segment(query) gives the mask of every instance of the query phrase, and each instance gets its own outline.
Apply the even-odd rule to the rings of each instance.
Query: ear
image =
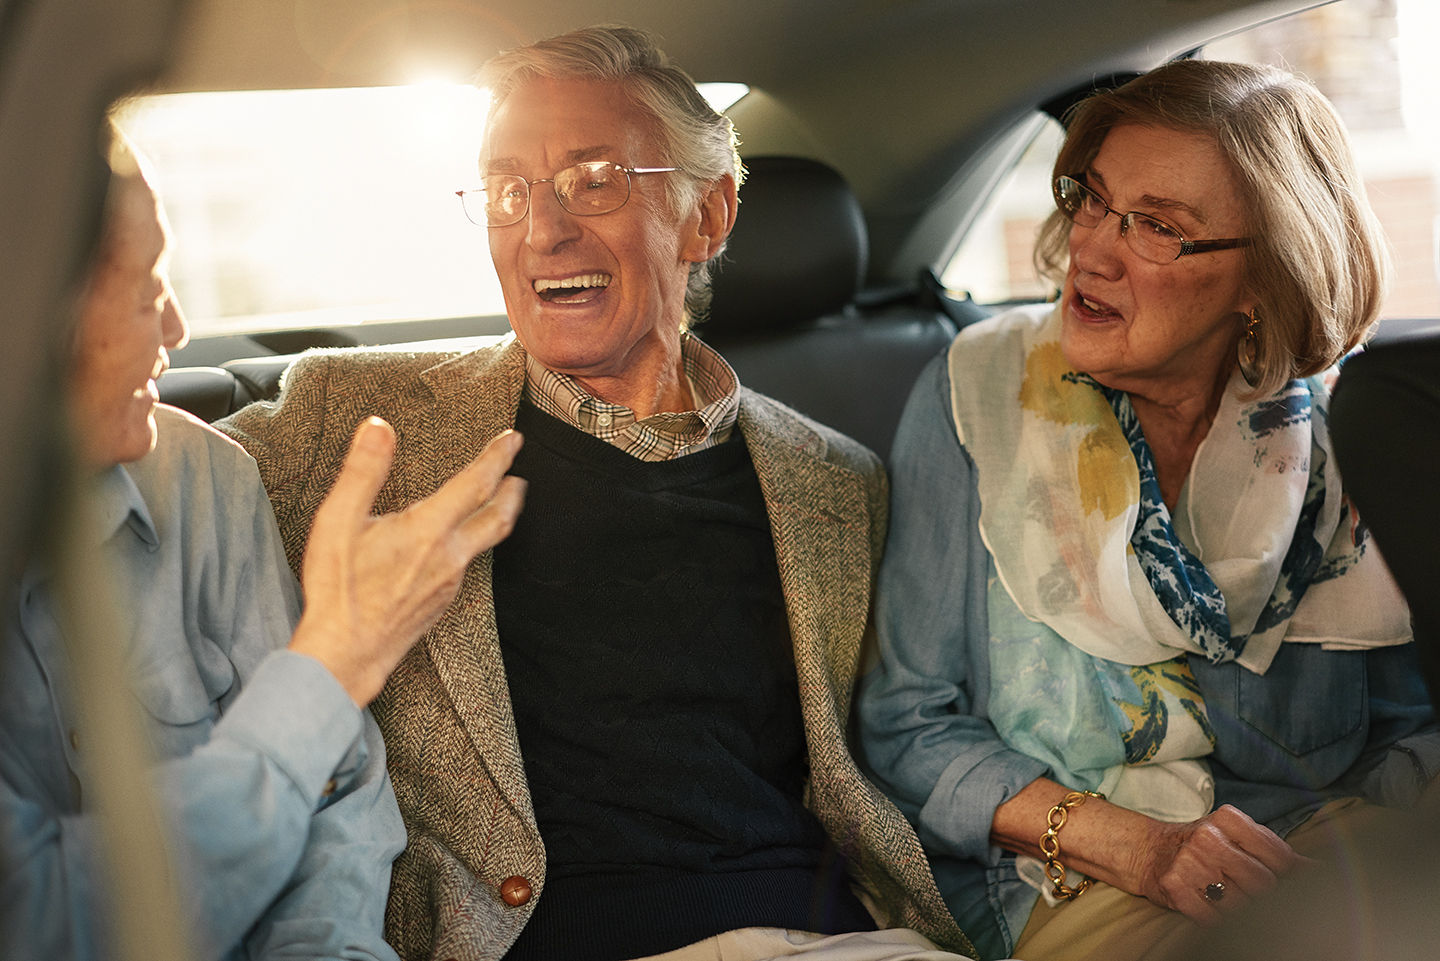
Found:
[[[698,218],[693,234],[687,237],[682,250],[682,259],[689,262],[702,263],[711,259],[722,246],[733,228],[738,209],[738,192],[733,175],[726,174],[710,185],[702,196],[698,209]]]

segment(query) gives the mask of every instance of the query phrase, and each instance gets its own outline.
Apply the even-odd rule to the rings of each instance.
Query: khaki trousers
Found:
[[[961,956],[943,951],[923,936],[909,929],[893,929],[828,936],[774,928],[747,928],[723,933],[679,949],[636,961],[762,961],[766,959],[798,957],[806,961],[957,961]]]
[[[1130,961],[1195,957],[1192,944],[1203,931],[1179,912],[1168,910],[1112,886],[1096,882],[1083,896],[1054,907],[1039,901],[1015,945],[1014,958],[1024,961]],[[1329,803],[1288,836],[1287,841],[1300,853],[1325,865],[1348,862],[1363,842],[1356,839],[1376,821],[1392,813],[1350,797]],[[1296,882],[1304,884],[1303,867]]]

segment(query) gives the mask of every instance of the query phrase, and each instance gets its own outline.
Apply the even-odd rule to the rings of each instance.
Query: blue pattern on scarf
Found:
[[[1224,598],[1203,565],[1178,538],[1160,492],[1153,457],[1127,393],[1108,388],[1084,374],[1066,374],[1065,378],[1093,387],[1108,400],[1135,459],[1140,477],[1139,514],[1131,542],[1141,567],[1162,606],[1181,629],[1189,633],[1211,664],[1238,658],[1252,634],[1262,633],[1292,616],[1311,583],[1338,576],[1353,565],[1354,558],[1344,557],[1322,567],[1326,547],[1315,538],[1315,525],[1324,500],[1323,472],[1328,457],[1312,432],[1310,471],[1304,500],[1276,587],[1250,634],[1233,637]],[[1311,391],[1306,381],[1292,381],[1283,392],[1255,407],[1246,426],[1257,439],[1272,432],[1309,421],[1314,415]]]
[[[1281,577],[1272,596],[1258,618],[1253,633],[1261,633],[1293,615],[1310,584],[1338,576],[1353,566],[1354,557],[1346,554],[1325,564],[1325,547],[1316,541],[1314,534],[1317,519],[1323,500],[1323,470],[1327,460],[1325,451],[1312,441],[1312,466],[1305,497],[1294,534],[1281,568]],[[1348,505],[1342,507],[1341,524],[1347,523]]]
[[[1235,658],[1241,651],[1234,644],[1224,597],[1201,561],[1191,553],[1176,535],[1159,487],[1153,456],[1126,392],[1106,388],[1096,383],[1109,402],[1136,461],[1140,481],[1139,514],[1131,542],[1140,565],[1160,602],[1175,623],[1195,640],[1208,660],[1214,663]]]

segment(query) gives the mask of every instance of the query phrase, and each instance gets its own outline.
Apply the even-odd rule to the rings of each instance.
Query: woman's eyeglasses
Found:
[[[1187,255],[1250,246],[1251,238],[1236,238],[1192,241],[1186,239],[1173,227],[1154,217],[1134,211],[1122,213],[1113,209],[1094,191],[1073,177],[1061,176],[1056,178],[1053,187],[1055,201],[1060,212],[1076,226],[1091,228],[1099,226],[1109,213],[1119,217],[1121,234],[1135,253],[1151,262],[1165,264]]]

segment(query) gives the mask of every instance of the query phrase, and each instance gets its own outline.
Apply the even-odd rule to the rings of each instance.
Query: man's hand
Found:
[[[339,477],[315,517],[301,568],[306,608],[289,648],[317,659],[331,671],[359,706],[368,705],[414,642],[437,620],[454,598],[472,559],[504,539],[512,530],[523,501],[524,480],[505,476],[522,444],[520,435],[511,430],[489,442],[485,450],[433,495],[397,513],[374,517],[370,511],[391,467],[396,442],[392,427],[374,416],[358,426]]]

